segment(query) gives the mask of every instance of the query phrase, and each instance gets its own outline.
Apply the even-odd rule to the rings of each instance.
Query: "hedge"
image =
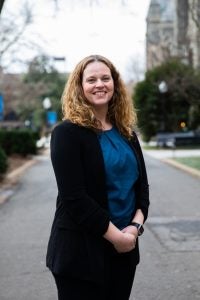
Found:
[[[36,154],[37,152],[36,142],[38,138],[38,133],[30,130],[22,130],[17,129],[13,130],[0,130],[0,145],[3,149],[7,155],[15,154],[19,154],[25,156],[29,154]]]
[[[7,155],[6,155],[4,150],[0,147],[0,180],[1,178],[1,174],[5,173],[7,169],[8,165],[7,159]]]

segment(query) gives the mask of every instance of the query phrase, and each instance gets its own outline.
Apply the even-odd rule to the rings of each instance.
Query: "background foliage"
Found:
[[[171,60],[145,73],[145,79],[137,84],[134,90],[133,98],[136,108],[138,111],[138,124],[145,141],[148,141],[159,132],[175,132],[183,130],[180,126],[181,122],[185,122],[186,126],[185,130],[195,130],[199,128],[200,124],[200,97],[199,99],[200,91],[200,73],[189,66],[184,64],[177,60]],[[166,81],[169,90],[165,93],[160,93],[158,86],[161,81]]]

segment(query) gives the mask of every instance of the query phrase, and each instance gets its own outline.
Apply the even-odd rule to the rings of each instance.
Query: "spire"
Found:
[[[167,0],[169,1],[163,0],[151,0],[147,16],[147,21],[151,22],[160,21],[165,21],[172,22],[175,18],[175,10],[176,12],[175,1],[173,0]]]
[[[155,21],[160,19],[160,1],[158,0],[151,0],[147,16],[147,21]]]

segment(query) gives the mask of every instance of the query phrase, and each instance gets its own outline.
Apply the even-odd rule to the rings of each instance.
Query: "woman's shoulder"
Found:
[[[62,121],[56,124],[53,130],[54,131],[68,131],[68,132],[72,131],[76,131],[80,130],[80,127],[82,127],[77,124],[73,123],[69,120],[65,120],[63,121]]]
[[[134,130],[133,129],[131,138],[133,141],[137,141],[138,139],[139,134]]]
[[[92,130],[78,124],[73,123],[69,120],[65,120],[63,121],[62,121],[55,126],[52,132],[53,133],[60,133],[62,132],[66,134],[73,135],[78,135],[82,136],[82,135],[90,133],[94,134],[94,132]]]
[[[132,135],[131,140],[130,140],[133,145],[135,145],[135,147],[137,147],[141,148],[140,141],[141,140],[140,133],[137,132],[139,131],[132,131]]]

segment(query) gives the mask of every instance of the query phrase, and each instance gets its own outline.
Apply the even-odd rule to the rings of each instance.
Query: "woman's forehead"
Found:
[[[97,61],[93,62],[92,62],[88,64],[84,70],[83,74],[84,72],[85,76],[86,74],[89,75],[102,73],[109,74],[111,73],[110,69],[105,63]]]

